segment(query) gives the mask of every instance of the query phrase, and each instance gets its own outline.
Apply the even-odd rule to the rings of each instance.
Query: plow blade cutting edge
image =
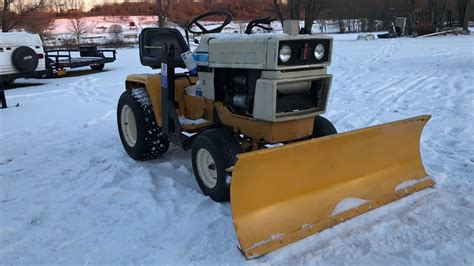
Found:
[[[431,116],[426,115],[321,138],[286,145],[281,147],[240,154],[232,173],[231,196],[231,207],[234,225],[241,249],[247,259],[257,257],[308,236],[415,192],[434,185],[434,181],[427,176],[420,157],[420,140],[422,129]]]

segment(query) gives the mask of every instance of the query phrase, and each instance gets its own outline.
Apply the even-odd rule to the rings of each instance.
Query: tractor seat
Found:
[[[140,49],[140,60],[142,65],[151,67],[155,69],[160,68],[163,61],[163,57],[166,56],[166,49],[171,46],[175,46],[175,67],[185,68],[186,67],[182,58],[181,59],[181,54],[190,50],[182,35],[177,29],[169,28],[146,28],[141,32],[139,41]]]

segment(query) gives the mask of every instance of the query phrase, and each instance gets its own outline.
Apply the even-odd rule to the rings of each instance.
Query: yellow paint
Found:
[[[291,144],[280,147],[241,154],[233,170],[231,188],[231,207],[235,229],[244,255],[248,258],[257,257],[293,242],[414,192],[434,185],[433,181],[428,178],[421,161],[419,150],[419,143],[422,129],[431,116],[422,116],[404,120],[311,140]],[[331,217],[336,205],[348,197],[363,199],[368,202]],[[395,187],[408,180],[416,181],[411,185],[400,191],[395,191]]]
[[[127,76],[126,85],[127,90],[134,88],[142,87],[146,88],[153,107],[154,114],[158,124],[160,127],[162,125],[161,112],[161,74],[134,74]],[[184,102],[185,88],[190,86],[197,81],[197,77],[187,77],[183,75],[177,75],[175,79],[175,98],[178,103],[179,107],[177,111],[178,116],[185,114],[185,100]]]
[[[57,75],[60,76],[62,76],[66,75],[66,70],[64,69],[60,69],[57,71]]]

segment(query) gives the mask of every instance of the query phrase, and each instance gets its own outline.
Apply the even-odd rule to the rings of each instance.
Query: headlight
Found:
[[[321,43],[316,46],[314,51],[314,55],[317,60],[321,60],[324,57],[325,53],[325,46]]]
[[[281,61],[285,63],[289,61],[291,57],[292,51],[290,46],[286,45],[285,45],[283,46],[282,46],[279,52],[279,57]]]

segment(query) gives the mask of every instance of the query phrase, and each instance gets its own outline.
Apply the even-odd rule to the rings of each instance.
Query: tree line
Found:
[[[85,16],[118,16],[141,15],[157,15],[157,26],[164,27],[169,21],[184,27],[195,15],[212,10],[226,10],[232,13],[235,19],[245,21],[256,18],[271,16],[279,20],[290,19],[304,20],[305,24],[303,31],[307,34],[311,32],[313,23],[318,20],[322,26],[326,21],[332,20],[336,21],[341,31],[371,31],[379,29],[380,25],[387,27],[396,15],[408,18],[408,31],[438,31],[451,22],[456,23],[467,30],[469,19],[474,17],[474,8],[471,0],[310,0],[289,0],[285,1],[277,0],[236,0],[204,1],[196,2],[192,0],[156,0],[149,2],[95,5],[90,11],[84,11],[84,0],[38,0],[34,1],[22,0],[1,0],[1,17],[0,21],[3,32],[21,28],[29,31],[40,32],[47,32],[54,18],[75,18]],[[355,25],[363,20],[367,26],[362,29]]]

